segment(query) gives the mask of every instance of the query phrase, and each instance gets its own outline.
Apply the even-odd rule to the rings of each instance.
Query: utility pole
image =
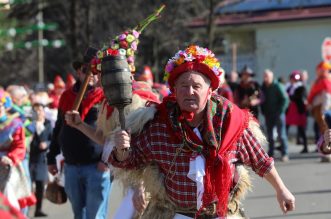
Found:
[[[38,32],[38,81],[39,83],[43,83],[44,81],[44,58],[43,41],[44,36],[43,38],[44,33],[43,32],[43,28],[39,28],[45,25],[43,21],[43,0],[39,0],[38,3],[38,11],[37,18]]]

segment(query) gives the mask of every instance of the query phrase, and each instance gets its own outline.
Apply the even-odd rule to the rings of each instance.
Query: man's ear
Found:
[[[209,87],[208,92],[208,98],[211,98],[213,91],[211,87]]]
[[[172,95],[176,97],[176,93],[177,91],[175,87],[173,87],[172,90]]]

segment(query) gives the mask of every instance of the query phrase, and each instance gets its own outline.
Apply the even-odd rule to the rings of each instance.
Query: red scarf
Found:
[[[200,151],[200,144],[202,144],[204,153],[207,153],[206,158],[206,163],[204,181],[204,194],[202,198],[203,204],[198,213],[199,214],[202,208],[206,207],[216,200],[218,200],[217,207],[217,212],[218,216],[226,216],[228,201],[232,179],[232,176],[227,152],[234,149],[236,147],[235,143],[242,134],[244,129],[248,127],[249,115],[248,111],[244,111],[240,109],[227,100],[223,98],[221,103],[213,98],[213,100],[208,101],[207,106],[206,115],[203,126],[203,143],[198,139],[194,133],[182,119],[188,116],[178,111],[178,107],[174,96],[167,96],[158,107],[161,117],[165,119],[169,132],[173,134],[173,137],[180,140],[185,139],[186,143],[189,143],[191,148]]]
[[[315,82],[312,87],[308,97],[308,103],[311,104],[315,97],[321,93],[323,91],[331,94],[331,81],[329,77],[319,77]]]
[[[86,91],[85,95],[83,99],[79,108],[80,116],[81,114],[81,119],[84,121],[85,118],[90,109],[96,104],[101,102],[104,98],[104,94],[102,89],[100,88],[95,88],[90,90]],[[72,110],[77,94],[77,92],[73,89],[75,89],[75,85],[74,87],[67,89],[62,95],[60,99],[59,108],[63,114],[64,112]]]
[[[236,143],[243,132],[248,126],[249,119],[249,115],[248,111],[244,111],[240,109],[236,106],[232,104],[232,108],[229,113],[228,117],[224,124],[222,128],[222,139],[221,144],[217,152],[217,149],[213,148],[209,150],[210,157],[206,161],[206,174],[204,178],[204,186],[203,205],[201,209],[211,204],[214,200],[214,194],[216,194],[218,200],[217,207],[217,211],[218,215],[223,217],[227,215],[227,209],[228,201],[231,185],[232,176],[227,152],[234,149],[236,147],[235,143]]]

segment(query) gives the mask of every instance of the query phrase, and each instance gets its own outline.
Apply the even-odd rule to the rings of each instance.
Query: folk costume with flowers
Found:
[[[250,187],[249,178],[245,169],[237,168],[241,164],[249,166],[260,176],[264,176],[272,168],[273,159],[268,157],[262,148],[265,139],[252,115],[247,111],[243,111],[225,98],[214,95],[207,101],[203,123],[199,127],[191,128],[188,123],[193,117],[192,113],[181,111],[174,95],[170,95],[160,104],[135,111],[127,119],[128,126],[132,128],[131,150],[128,158],[120,163],[116,158],[114,150],[108,160],[114,167],[132,170],[146,167],[142,176],[145,188],[151,195],[149,205],[141,218],[179,218],[184,215],[193,218],[203,216],[207,218],[225,217],[240,218],[238,205],[246,190]],[[220,83],[219,76],[223,73],[219,63],[211,51],[197,46],[190,46],[186,50],[178,52],[167,64],[165,78],[173,92],[175,80],[183,73],[190,71],[196,71],[210,79],[212,90],[216,90]]]
[[[0,158],[7,157],[11,160],[11,164],[7,166],[3,165],[0,165],[1,175],[0,189],[8,198],[11,204],[15,207],[19,209],[28,206],[35,205],[36,199],[31,190],[28,180],[27,175],[23,167],[22,162],[24,158],[26,153],[25,140],[24,130],[22,121],[18,117],[18,113],[14,114],[8,114],[8,113],[0,118]],[[11,107],[12,102],[9,94],[2,90],[0,90],[0,100],[1,102],[7,110]]]
[[[91,69],[96,74],[101,74],[101,63],[103,58],[110,56],[124,56],[129,65],[129,69],[133,76],[135,73],[135,54],[138,48],[139,41],[139,37],[143,29],[151,22],[156,19],[161,9],[158,9],[157,11],[139,24],[136,28],[125,31],[116,36],[110,43],[110,45],[99,50],[96,57],[92,60]],[[115,212],[114,215],[108,215],[115,219],[119,218],[122,219],[131,218],[138,215],[133,205],[132,200],[133,190],[139,186],[141,182],[131,183],[133,181],[128,179],[128,177],[139,178],[135,176],[140,176],[142,170],[132,171],[125,176],[120,174],[115,170],[111,172],[114,179],[112,183],[112,187],[119,188],[125,187],[124,188],[123,194],[118,195],[118,192],[111,193],[110,197],[113,204],[110,208],[119,207],[115,210],[111,209],[110,212]],[[114,129],[120,126],[119,115],[119,111],[115,108],[109,105],[107,100],[105,97],[98,115],[97,126],[97,133],[103,133],[106,140],[103,155],[105,161],[107,161],[111,146],[108,141],[111,136]],[[154,92],[149,84],[143,81],[132,81],[132,102],[124,108],[124,115],[128,115],[129,113],[145,106],[147,102],[160,103],[158,95]],[[118,180],[120,176],[122,180]]]

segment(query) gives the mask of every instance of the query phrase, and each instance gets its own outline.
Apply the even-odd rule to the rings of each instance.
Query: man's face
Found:
[[[233,70],[230,74],[230,81],[232,82],[236,82],[238,79],[238,73],[234,71]]]
[[[89,85],[92,86],[96,86],[98,83],[98,79],[97,75],[94,75],[92,74],[89,79]],[[86,74],[82,71],[82,68],[81,68],[77,70],[77,74],[78,78],[80,81],[81,82],[83,82],[85,78]]]
[[[43,119],[45,118],[45,114],[44,107],[41,105],[37,105],[33,106],[33,108],[35,112],[38,119]]]
[[[251,76],[249,73],[245,72],[243,72],[241,76],[241,80],[244,82],[246,82],[250,80]]]
[[[267,86],[271,84],[273,80],[273,74],[271,72],[267,71],[265,72],[264,73],[264,82]]]
[[[191,72],[186,72],[179,76],[175,83],[175,86],[174,86],[177,103],[179,104],[180,109],[190,112],[199,113],[203,111],[208,100],[211,96],[212,90],[210,87],[210,83],[209,79],[202,74],[194,71],[189,71]]]

